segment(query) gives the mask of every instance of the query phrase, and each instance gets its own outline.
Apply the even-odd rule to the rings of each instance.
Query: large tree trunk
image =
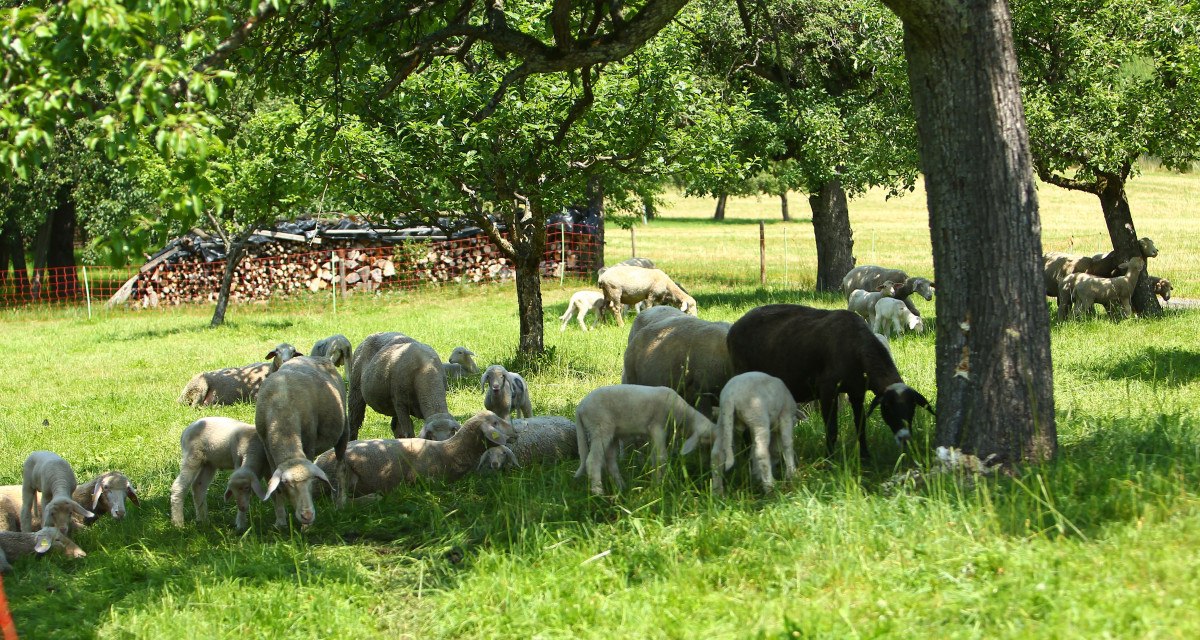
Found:
[[[24,243],[21,230],[15,219],[10,219],[5,221],[0,233],[0,289],[7,283],[9,262],[13,267],[12,279],[13,283],[13,291],[18,298],[23,298],[29,295],[30,283],[25,256]]]
[[[35,300],[42,298],[47,279],[47,260],[51,231],[53,224],[53,219],[57,209],[52,209],[47,213],[47,217],[38,228],[37,234],[34,239],[33,248],[33,271],[29,289],[31,298]]]
[[[846,194],[838,179],[833,179],[822,185],[820,191],[809,196],[818,259],[816,285],[817,291],[832,292],[840,292],[842,279],[854,267],[853,244],[853,232],[850,225]]]
[[[782,220],[786,222],[791,221],[789,210],[789,206],[788,193],[785,191],[780,193]]]
[[[221,284],[218,296],[217,305],[210,323],[210,328],[220,327],[225,321],[225,316],[230,297],[233,279],[237,269],[245,253],[245,240],[249,234],[238,235],[235,240],[229,243]]]
[[[884,0],[905,22],[905,49],[918,128],[921,163],[926,182],[936,280],[938,284],[936,368],[937,392],[937,444],[956,446],[982,457],[995,454],[1002,463],[1047,459],[1057,451],[1048,316],[1041,279],[1040,223],[1007,4],[1002,0]]]
[[[598,219],[598,227],[596,231],[596,246],[591,269],[593,278],[604,265],[605,228],[604,191],[603,186],[598,177],[592,175],[587,184],[587,201],[588,213]]]
[[[523,222],[521,231],[524,238],[514,238],[512,243],[518,255],[513,256],[516,269],[516,281],[518,309],[520,322],[519,353],[525,355],[541,355],[544,351],[544,328],[540,264],[546,243],[545,216],[538,200],[530,199],[531,215]]]
[[[56,209],[52,217],[47,247],[46,264],[50,275],[49,288],[43,292],[52,299],[67,299],[77,297],[80,292],[74,250],[77,222],[76,206],[73,198],[74,184],[69,182],[58,189]]]
[[[1133,257],[1144,257],[1133,223],[1125,186],[1128,170],[1118,174],[1103,174],[1100,181],[1101,187],[1099,195],[1106,224],[1114,249],[1123,261]],[[1138,280],[1131,301],[1133,310],[1140,315],[1160,315],[1163,311],[1146,277],[1150,261],[1147,260],[1147,269]]]
[[[716,209],[713,218],[716,221],[723,221],[725,218],[725,212],[728,195],[726,194],[719,194],[717,200]]]

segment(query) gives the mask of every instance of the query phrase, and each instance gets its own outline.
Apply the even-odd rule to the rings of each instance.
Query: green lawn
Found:
[[[180,431],[206,412],[177,405],[179,391],[195,372],[259,360],[280,340],[302,347],[338,331],[356,343],[376,331],[403,331],[446,353],[459,343],[474,349],[481,365],[511,362],[518,326],[511,284],[351,298],[334,312],[325,298],[233,307],[227,327],[206,329],[211,309],[100,313],[90,322],[81,309],[0,313],[10,375],[0,378],[0,483],[19,484],[21,462],[31,449],[52,449],[69,460],[82,480],[113,467],[133,477],[143,501],[121,523],[106,519],[75,537],[89,557],[72,562],[60,556],[20,560],[3,585],[23,637],[205,638],[536,637],[546,638],[775,637],[1200,637],[1200,432],[1195,399],[1200,391],[1200,312],[1171,311],[1162,319],[1052,324],[1060,455],[1057,461],[971,487],[942,478],[919,490],[885,492],[882,482],[909,466],[875,416],[870,424],[873,461],[860,466],[846,415],[842,427],[843,455],[830,467],[817,464],[824,438],[814,418],[797,427],[798,476],[772,496],[760,496],[738,468],[725,499],[712,498],[698,460],[674,461],[663,486],[653,486],[640,468],[623,467],[630,489],[614,499],[594,499],[571,477],[575,463],[405,489],[337,511],[320,499],[316,524],[307,531],[274,531],[270,505],[254,505],[250,532],[233,532],[234,504],[222,504],[223,474],[210,491],[211,524],[197,527],[188,502],[186,528],[169,525],[168,489],[178,469]],[[778,222],[778,200],[733,200],[726,225],[709,223],[712,201],[672,198],[661,219],[636,229],[638,254],[656,259],[697,297],[703,318],[733,320],[758,303],[789,301],[837,307],[839,298],[812,294],[815,258],[806,202],[793,195],[793,223]],[[583,335],[575,326],[560,334],[557,318],[578,282],[545,282],[548,358],[536,369],[523,368],[537,413],[567,415],[591,388],[618,382],[626,333],[611,326]],[[1130,193],[1140,234],[1154,237],[1162,253],[1149,270],[1170,278],[1181,297],[1198,297],[1199,178],[1154,172],[1133,181]],[[859,262],[889,264],[931,274],[923,194],[886,201],[875,193],[851,202]],[[1044,187],[1041,196],[1046,249],[1101,250],[1103,227],[1097,201]],[[892,341],[897,364],[908,383],[934,397],[934,336],[927,334]],[[482,408],[479,388],[468,382],[451,390],[450,409],[463,418]],[[758,287],[758,217],[767,218],[768,286]],[[629,255],[629,232],[611,228],[607,250],[610,263]],[[369,410],[362,437],[387,437],[388,419]],[[919,417],[917,458],[929,457],[930,418]],[[253,421],[251,404],[212,409],[212,413]],[[930,317],[934,303],[918,302]]]

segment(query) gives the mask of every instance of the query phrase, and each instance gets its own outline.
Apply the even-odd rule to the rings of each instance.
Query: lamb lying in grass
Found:
[[[22,532],[0,531],[0,573],[9,573],[12,569],[10,562],[21,556],[35,554],[42,555],[56,548],[72,558],[78,558],[86,556],[85,552],[81,549],[69,538],[58,529],[53,527],[45,527],[35,532]]]
[[[489,447],[481,457],[476,470],[483,472],[496,472],[506,468],[517,467],[525,467],[535,464],[552,464],[565,460],[577,458],[578,454],[576,430],[576,424],[568,418],[557,416],[537,416],[527,419],[512,419],[512,426],[518,440],[507,447]]]

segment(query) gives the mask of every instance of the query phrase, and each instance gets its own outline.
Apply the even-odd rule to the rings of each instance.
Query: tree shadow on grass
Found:
[[[780,214],[776,211],[770,216],[765,216],[761,218],[731,217],[721,221],[714,220],[712,216],[700,217],[695,216],[685,217],[672,216],[660,219],[664,222],[672,224],[680,223],[682,224],[709,227],[716,225],[747,226],[757,226],[760,220],[768,226],[779,224],[812,224],[812,217],[793,217],[788,221],[783,221]]]
[[[1150,347],[1144,351],[1113,362],[1109,361],[1097,363],[1087,369],[1107,379],[1118,381],[1132,380],[1175,387],[1181,387],[1200,379],[1200,352],[1181,348],[1170,348]]]

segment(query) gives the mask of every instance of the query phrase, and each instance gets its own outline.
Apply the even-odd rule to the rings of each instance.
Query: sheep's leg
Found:
[[[282,529],[288,527],[288,519],[285,498],[281,495],[282,491],[277,491],[272,497],[274,504],[276,518],[274,523],[276,528]]]
[[[827,457],[832,458],[838,435],[837,415],[838,401],[838,395],[836,390],[823,389],[820,395],[819,402],[821,414],[825,425],[826,433],[826,441]]]
[[[623,491],[625,488],[625,484],[621,475],[618,463],[618,448],[615,443],[611,442],[605,450],[605,458],[608,474],[612,477],[615,486],[618,491]]]
[[[770,434],[769,425],[760,424],[761,421],[756,420],[748,429],[752,435],[754,448],[752,454],[752,458],[759,479],[765,492],[770,493],[773,489],[774,481],[771,466],[770,443]]]
[[[32,510],[37,499],[36,490],[27,483],[23,487],[22,496],[23,494],[22,505],[19,518],[21,531],[28,533],[33,531],[32,522]]]
[[[346,449],[348,445],[348,435],[344,429],[342,434],[336,443],[334,449],[336,462],[335,467],[335,476],[334,480],[336,488],[334,498],[335,508],[340,509],[344,507],[353,489],[353,481],[349,478],[352,476],[346,456]]]
[[[847,390],[847,396],[853,413],[854,423],[856,426],[859,445],[859,451],[860,459],[865,460],[869,458],[867,443],[865,419],[863,408],[865,394],[865,390]]]
[[[791,479],[795,474],[796,468],[793,439],[795,423],[794,416],[781,418],[778,423],[778,438],[780,442],[781,454],[783,459],[784,479]],[[787,412],[791,413],[790,407]]]
[[[398,408],[396,416],[392,417],[391,422],[391,430],[395,438],[399,439],[404,438],[414,438],[414,428],[412,420],[406,409]]]
[[[184,494],[193,484],[200,470],[199,466],[189,464],[185,461],[181,466],[180,473],[172,484],[170,498],[171,519],[174,526],[180,527],[184,526]]]
[[[591,492],[595,495],[603,495],[602,474],[605,463],[605,458],[607,453],[607,449],[611,446],[611,437],[605,438],[601,436],[597,436],[591,444],[586,464],[589,477]]]
[[[720,496],[724,494],[724,471],[725,465],[723,441],[723,435],[718,433],[714,441],[710,455],[710,459],[712,478],[712,494]]]
[[[206,522],[208,518],[207,499],[207,491],[215,475],[216,469],[211,466],[206,465],[201,467],[191,485],[197,522],[200,523]]]
[[[654,470],[653,476],[655,484],[661,484],[666,455],[666,428],[652,429],[651,436]]]
[[[347,395],[349,438],[351,440],[357,440],[360,429],[365,419],[365,413],[366,403],[358,384],[351,386]]]

